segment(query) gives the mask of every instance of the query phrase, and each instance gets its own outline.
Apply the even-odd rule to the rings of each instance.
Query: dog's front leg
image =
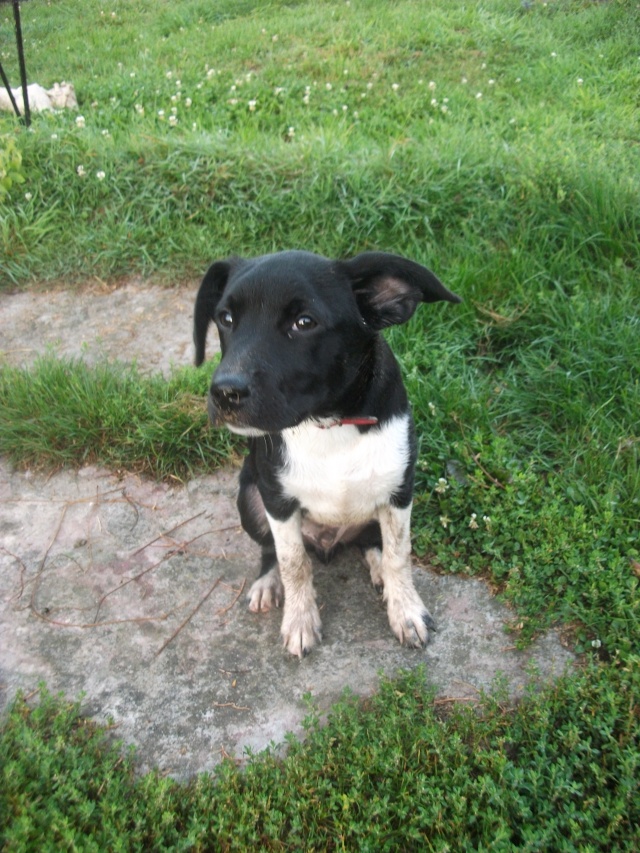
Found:
[[[390,506],[380,508],[378,515],[383,543],[382,553],[377,549],[369,549],[365,554],[370,567],[372,580],[376,588],[383,587],[383,598],[387,605],[388,616],[391,627],[401,643],[416,647],[424,646],[427,642],[429,630],[435,630],[435,624],[414,586],[412,575],[410,529],[411,505],[402,509]]]
[[[287,520],[279,521],[267,514],[268,521],[274,538],[281,579],[284,589],[284,611],[281,632],[284,643],[289,652],[301,658],[306,655],[321,638],[321,620],[316,601],[316,593],[313,585],[311,561],[304,545],[301,528],[301,512],[297,509]]]

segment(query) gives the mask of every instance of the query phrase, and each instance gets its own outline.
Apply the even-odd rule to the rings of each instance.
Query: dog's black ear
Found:
[[[430,270],[414,262],[396,255],[380,252],[366,252],[340,264],[352,282],[353,292],[362,316],[371,327],[377,330],[390,326],[404,323],[412,316],[420,302],[448,301],[457,303],[462,301],[460,297],[448,290]]]
[[[205,348],[208,325],[214,320],[216,308],[226,285],[232,265],[229,261],[218,261],[213,264],[206,273],[200,285],[196,299],[194,313],[194,329],[193,333],[195,346],[195,363],[198,367],[203,363],[205,356]]]

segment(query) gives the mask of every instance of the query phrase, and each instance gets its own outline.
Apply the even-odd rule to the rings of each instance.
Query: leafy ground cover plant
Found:
[[[640,839],[639,752],[637,718],[638,666],[615,670],[594,663],[581,675],[568,677],[539,693],[534,689],[516,709],[509,708],[498,687],[473,708],[435,699],[424,687],[424,673],[412,673],[382,684],[379,693],[363,706],[347,695],[321,726],[313,713],[308,717],[306,742],[291,741],[284,760],[268,752],[255,757],[243,772],[227,761],[214,776],[203,776],[183,785],[154,773],[136,779],[131,760],[81,715],[80,707],[42,692],[37,705],[18,698],[4,727],[0,745],[2,772],[0,835],[7,849],[158,850],[243,850],[247,849],[366,850],[424,849],[429,850],[635,850]]]

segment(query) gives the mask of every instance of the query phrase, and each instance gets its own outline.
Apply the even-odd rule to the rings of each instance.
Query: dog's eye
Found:
[[[293,325],[293,330],[301,332],[309,331],[316,327],[317,325],[316,321],[308,315],[302,315],[297,318]]]
[[[222,326],[227,327],[231,327],[233,324],[233,317],[232,313],[228,310],[222,310],[218,315],[218,321]]]

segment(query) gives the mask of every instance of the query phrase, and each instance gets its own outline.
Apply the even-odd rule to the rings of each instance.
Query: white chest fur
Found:
[[[282,433],[285,443],[285,464],[279,478],[286,493],[296,498],[311,519],[321,524],[338,526],[364,523],[376,516],[378,508],[388,503],[390,497],[402,484],[409,457],[409,415],[405,413],[391,420],[383,426],[361,433],[352,424],[321,429],[315,424],[308,422]]]

